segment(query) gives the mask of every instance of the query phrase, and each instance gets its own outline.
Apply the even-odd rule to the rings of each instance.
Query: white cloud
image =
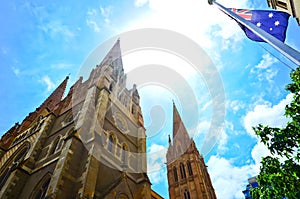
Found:
[[[218,198],[244,198],[242,191],[244,190],[247,183],[247,178],[258,175],[260,166],[261,158],[270,155],[270,153],[266,146],[257,139],[257,144],[252,148],[251,155],[247,162],[247,157],[244,158],[247,164],[243,166],[235,166],[234,159],[227,159],[218,155],[211,157],[207,163],[210,176]],[[273,105],[269,102],[262,100],[259,101],[263,104],[256,104],[252,111],[248,112],[244,118],[244,126],[251,137],[256,137],[255,133],[253,132],[252,127],[257,125],[260,123],[274,127],[280,127],[286,124],[287,120],[283,115],[285,106],[291,102],[293,96],[292,94],[288,94],[285,99],[281,100],[277,105]],[[225,122],[225,129],[233,130],[233,125]],[[222,153],[222,147],[219,146],[218,151]],[[225,146],[226,138],[223,141],[223,146]],[[252,158],[255,163],[250,164]],[[222,141],[218,144],[222,146]],[[227,184],[230,183],[230,186]]]
[[[99,25],[103,23],[104,20],[104,24],[109,25],[110,23],[110,17],[112,13],[112,8],[111,6],[105,7],[100,6],[99,10],[93,9],[89,9],[86,14],[87,14],[86,23],[93,31],[99,33],[101,29]]]
[[[235,133],[234,130],[234,125],[230,122],[225,120],[224,127],[225,128],[221,129],[219,135],[218,133],[217,146],[218,147],[217,151],[221,154],[228,150],[228,145],[227,147],[228,139],[228,134],[232,134],[231,135]]]
[[[227,48],[234,45],[234,43],[240,41],[241,39],[242,32],[234,20],[232,20],[214,6],[210,6],[207,1],[189,0],[191,1],[175,0],[136,0],[134,5],[141,6],[147,4],[153,12],[138,20],[132,23],[129,29],[133,29],[137,28],[146,27],[164,28],[176,31],[182,33],[191,38],[205,48],[210,48],[215,47],[218,51],[221,48]],[[226,0],[219,2],[228,7],[240,7],[249,8],[250,1],[246,0],[236,0],[232,1]],[[215,36],[219,36],[226,40],[221,47],[219,43],[213,42],[216,40]],[[212,27],[219,27],[213,29]]]
[[[51,68],[56,69],[60,69],[69,68],[73,65],[72,64],[62,63],[55,63],[57,64],[53,64],[52,63]]]
[[[217,155],[211,157],[207,163],[208,167],[208,171],[210,175],[212,182],[214,188],[218,198],[234,199],[237,198],[244,198],[242,191],[246,188],[248,178],[258,175],[260,171],[261,161],[262,157],[265,157],[271,154],[265,145],[258,141],[256,145],[253,148],[251,152],[251,157],[254,161],[254,164],[249,164],[251,161],[245,157],[247,163],[243,166],[234,166],[233,159],[226,159]],[[230,186],[227,184],[230,183]],[[226,186],[226,188],[223,187]]]
[[[86,21],[87,25],[91,28],[96,32],[100,32],[100,28],[96,22],[90,19],[87,19]]]
[[[265,77],[268,82],[273,82],[273,78],[278,74],[278,70],[268,69],[266,72]]]
[[[209,108],[207,107],[211,108],[212,104],[212,100],[207,101],[203,106],[202,105],[201,112],[202,112],[206,110],[207,109]]]
[[[273,56],[272,58],[268,52],[266,55],[265,53],[262,57],[262,60],[260,61],[258,65],[255,66],[255,68],[264,69],[266,69],[273,65],[274,63],[278,62],[277,59],[276,60]]]
[[[97,22],[96,21],[98,14],[96,9],[90,9],[87,11],[87,15],[86,24],[95,32],[100,32],[100,28]]]
[[[208,5],[207,1],[191,0],[187,1],[181,0],[135,0],[135,6],[149,6],[150,11],[145,12],[144,16],[140,17],[134,21],[133,20],[122,29],[119,31],[125,31],[143,28],[159,28],[166,29],[178,32],[191,39],[205,50],[206,52],[211,58],[219,70],[223,68],[223,63],[221,54],[223,50],[229,49],[233,51],[238,51],[241,49],[240,42],[245,37],[243,32],[234,20],[232,20],[215,6]],[[251,8],[249,0],[224,0],[220,2],[227,7],[247,8]]]
[[[232,109],[234,113],[235,113],[241,109],[245,108],[245,104],[242,102],[238,100],[232,100],[234,101],[230,101],[228,104],[230,109],[231,108]]]
[[[161,172],[164,167],[165,167],[166,157],[167,148],[161,145],[156,144],[152,144],[152,145],[148,147],[147,158],[147,172],[151,181],[151,182],[156,184],[166,180],[166,175],[162,175]]]
[[[17,67],[12,67],[13,73],[18,77],[20,73],[20,69],[16,68]]]
[[[228,149],[226,145],[228,141],[228,136],[225,129],[222,129],[220,135],[219,133],[218,147],[218,151],[219,153],[223,153]]]
[[[262,60],[255,66],[250,70],[250,73],[254,74],[259,81],[267,80],[270,84],[271,83],[273,82],[273,78],[277,75],[278,71],[275,67],[272,67],[274,64],[278,62],[278,60],[267,53],[262,56]]]
[[[96,9],[90,9],[87,11],[87,15],[90,16],[96,16],[97,14],[97,13]]]
[[[206,120],[202,120],[202,121],[198,123],[196,128],[194,129],[189,129],[190,136],[194,138],[195,140],[198,136],[202,135],[206,135],[208,132],[211,125],[211,122]]]
[[[260,164],[262,157],[265,157],[271,155],[269,150],[268,149],[262,142],[258,141],[258,142],[253,148],[251,153],[253,160],[254,158],[255,164]]]
[[[244,118],[243,123],[244,121],[244,126],[248,134],[253,137],[256,137],[255,133],[252,129],[253,126],[257,126],[259,124],[268,125],[272,127],[281,127],[285,125],[288,120],[284,115],[285,110],[285,106],[291,102],[293,96],[292,94],[288,94],[285,99],[281,100],[277,105],[272,105],[270,102],[266,102],[263,104],[256,105],[253,110],[248,112]]]
[[[224,198],[228,199],[235,198],[244,198],[242,191],[245,190],[248,178],[257,175],[259,171],[259,164],[255,164],[247,165],[240,167],[234,166],[232,161],[218,156],[212,156],[207,163],[208,167],[208,171],[210,175],[212,182],[218,198]]]
[[[225,128],[230,131],[233,131],[234,130],[234,126],[233,123],[225,120]]]
[[[47,76],[44,76],[41,80],[41,82],[47,85],[47,92],[51,91],[55,86],[54,84],[49,77],[50,76],[45,75]]]
[[[68,26],[62,24],[62,22],[58,20],[53,20],[55,21],[50,21],[49,23],[45,23],[42,25],[38,27],[46,33],[49,34],[52,38],[55,37],[63,36],[67,41],[69,38],[73,38],[75,35],[70,29]]]
[[[149,2],[149,0],[135,0],[135,3],[134,3],[136,7],[141,7],[145,5],[145,4]]]
[[[165,168],[161,168],[161,170],[157,171],[152,171],[154,172],[147,173],[150,179],[150,182],[153,184],[159,184],[166,183],[167,181],[167,173]]]
[[[100,10],[101,14],[104,18],[105,23],[108,24],[110,23],[110,16],[112,12],[112,8],[111,6],[105,7],[100,6]]]

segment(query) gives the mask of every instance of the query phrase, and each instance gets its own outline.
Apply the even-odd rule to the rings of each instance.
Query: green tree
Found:
[[[292,71],[290,75],[293,82],[286,86],[286,90],[290,91],[293,95],[293,101],[285,107],[285,116],[290,119],[284,128],[274,128],[267,126],[259,125],[253,128],[258,137],[260,138],[262,143],[267,146],[271,154],[271,156],[264,157],[261,163],[260,172],[257,178],[260,187],[251,190],[251,194],[254,199],[260,198],[267,199],[273,198],[276,199],[281,199],[284,197],[291,199],[295,198],[300,199],[300,151],[299,147],[300,143],[300,68]]]

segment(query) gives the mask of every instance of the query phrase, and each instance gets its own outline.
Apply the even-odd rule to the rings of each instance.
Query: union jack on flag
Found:
[[[231,11],[237,14],[243,18],[247,20],[251,20],[252,16],[252,12],[250,10],[246,9],[240,9],[232,8]]]

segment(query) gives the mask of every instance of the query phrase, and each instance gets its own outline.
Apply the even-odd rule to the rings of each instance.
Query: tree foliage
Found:
[[[270,152],[271,156],[264,157],[261,163],[260,172],[257,178],[260,187],[251,190],[251,194],[254,199],[259,198],[268,199],[272,198],[277,199],[281,199],[285,197],[289,199],[295,198],[300,199],[300,151],[299,147],[300,143],[300,67],[291,72],[291,76],[292,82],[286,86],[286,90],[290,91],[293,95],[293,101],[285,107],[285,116],[290,119],[284,128],[274,128],[267,126],[259,125],[253,128],[258,137],[260,138],[262,143],[266,145]]]

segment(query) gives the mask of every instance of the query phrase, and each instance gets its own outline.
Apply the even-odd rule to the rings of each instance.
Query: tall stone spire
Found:
[[[118,39],[114,45],[107,54],[104,58],[102,62],[100,63],[101,67],[103,65],[112,65],[113,67],[113,71],[115,75],[117,75],[124,72],[122,60],[122,57],[120,45],[120,40]]]

